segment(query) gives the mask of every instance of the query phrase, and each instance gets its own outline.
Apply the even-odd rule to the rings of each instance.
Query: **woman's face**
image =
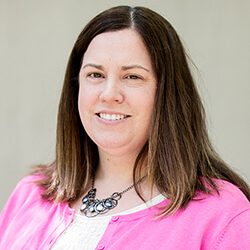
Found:
[[[86,132],[98,147],[99,151],[106,152],[110,154],[138,154],[145,143],[148,139],[154,105],[154,101],[156,89],[156,80],[149,54],[138,33],[130,28],[118,31],[102,33],[93,39],[84,55],[82,65],[79,76],[79,92],[78,107],[82,123]]]

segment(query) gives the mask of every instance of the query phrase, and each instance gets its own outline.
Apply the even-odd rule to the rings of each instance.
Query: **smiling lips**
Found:
[[[113,114],[101,113],[96,114],[102,119],[105,120],[109,121],[113,121],[122,120],[128,117],[129,117],[129,115],[119,114]]]

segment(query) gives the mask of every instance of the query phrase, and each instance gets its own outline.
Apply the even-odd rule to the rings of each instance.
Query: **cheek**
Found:
[[[79,91],[78,100],[78,111],[80,115],[80,116],[82,120],[82,114],[84,113],[83,111],[85,107],[85,98],[81,91]]]
[[[78,107],[79,113],[85,112],[90,109],[90,107],[94,104],[95,100],[95,96],[96,96],[91,89],[92,88],[83,87],[85,86],[80,86],[79,90],[78,99]]]
[[[153,117],[153,113],[155,112],[155,98],[154,91],[152,91],[150,95],[149,95],[147,99],[149,101],[145,102],[144,103],[144,109],[145,117],[146,121],[145,122],[149,125],[147,126],[151,126]]]
[[[91,102],[92,95],[87,92],[86,93],[86,89],[82,87],[80,87],[78,97],[78,110],[82,124],[85,128],[87,121],[88,121],[89,111],[91,107]]]
[[[147,91],[141,96],[142,97],[138,96],[137,100],[140,101],[140,106],[143,112],[146,113],[146,117],[150,117],[152,112],[154,111],[155,94],[155,89],[153,88],[149,88],[151,89],[147,89]]]
[[[83,91],[79,90],[78,101],[78,108],[80,113],[81,111],[85,106],[86,104],[85,105],[86,99],[86,97]]]

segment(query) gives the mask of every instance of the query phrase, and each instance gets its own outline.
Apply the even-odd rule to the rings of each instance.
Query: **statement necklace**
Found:
[[[140,179],[135,183],[124,190],[120,192],[114,192],[110,197],[103,199],[100,200],[96,198],[96,193],[97,189],[95,188],[94,187],[94,178],[93,180],[91,189],[88,191],[87,195],[82,198],[82,206],[81,204],[80,210],[85,216],[90,217],[94,217],[100,214],[104,214],[108,212],[110,210],[114,208],[118,205],[118,201],[121,199],[123,194],[127,192],[133,188],[142,181],[145,177],[143,177]]]

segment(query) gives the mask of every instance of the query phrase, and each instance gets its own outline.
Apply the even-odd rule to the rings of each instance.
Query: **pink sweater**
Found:
[[[220,195],[205,195],[201,194],[197,195],[196,199],[190,202],[186,209],[180,210],[173,215],[165,217],[161,219],[157,219],[153,216],[159,212],[159,207],[169,202],[167,199],[154,207],[130,214],[112,217],[107,228],[96,249],[121,250],[155,250],[187,250],[206,249],[245,250],[250,249],[250,203],[238,188],[228,182],[217,180],[220,190]],[[37,177],[33,176],[29,176],[21,180],[10,197],[0,217],[0,250],[18,250],[22,249],[29,250],[50,249],[60,234],[64,231],[74,218],[75,210],[70,208],[66,203],[58,203],[46,201],[41,198],[42,189],[33,183]]]

